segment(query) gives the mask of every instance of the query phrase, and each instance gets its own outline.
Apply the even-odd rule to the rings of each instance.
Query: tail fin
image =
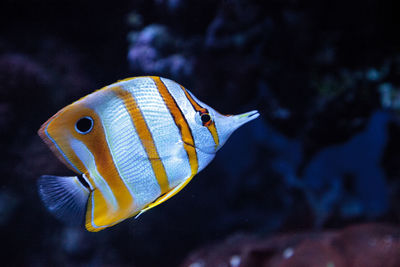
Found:
[[[84,224],[87,203],[90,193],[90,192],[79,180],[77,176],[65,177],[43,175],[39,178],[38,183],[39,194],[45,205],[51,213],[61,220],[69,224]]]

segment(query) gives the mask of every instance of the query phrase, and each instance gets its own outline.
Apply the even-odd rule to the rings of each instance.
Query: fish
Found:
[[[89,232],[95,232],[105,229],[133,216],[138,216],[164,202],[182,190],[196,174],[205,168],[213,159],[216,153],[225,143],[231,134],[242,125],[257,118],[260,114],[256,110],[238,115],[223,115],[199,100],[186,88],[172,80],[156,76],[143,76],[124,79],[95,91],[63,108],[44,123],[38,131],[39,136],[61,162],[77,174],[73,176],[42,175],[38,180],[39,195],[44,205],[54,216],[67,223],[83,225]]]

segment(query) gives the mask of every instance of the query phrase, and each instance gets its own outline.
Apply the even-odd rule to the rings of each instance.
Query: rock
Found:
[[[258,266],[271,267],[275,266],[294,267],[299,266],[318,267],[322,266],[333,267],[378,267],[382,266],[391,267],[400,266],[400,231],[398,227],[382,224],[363,224],[351,226],[340,230],[318,232],[304,232],[276,235],[266,238],[257,238],[246,235],[237,235],[229,238],[224,242],[202,248],[190,254],[180,266],[184,267],[191,266],[199,266],[203,267],[214,266],[232,266],[249,267]]]

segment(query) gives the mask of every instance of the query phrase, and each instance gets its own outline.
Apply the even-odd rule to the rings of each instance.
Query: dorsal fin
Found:
[[[40,177],[38,181],[39,193],[42,200],[51,213],[61,220],[69,224],[83,224],[85,217],[86,207],[90,192],[80,181],[77,176],[65,177],[44,175]]]

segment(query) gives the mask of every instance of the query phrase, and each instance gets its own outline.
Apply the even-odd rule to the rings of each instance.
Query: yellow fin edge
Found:
[[[192,175],[180,184],[165,194],[156,199],[155,201],[151,203],[146,207],[139,212],[135,217],[136,218],[137,218],[142,214],[147,211],[159,205],[172,197],[182,190],[189,182],[193,179],[194,175]]]

